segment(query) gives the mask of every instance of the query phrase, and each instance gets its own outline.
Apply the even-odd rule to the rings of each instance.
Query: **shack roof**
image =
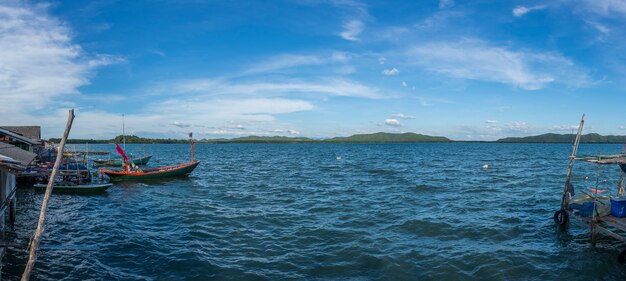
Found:
[[[41,138],[41,127],[39,126],[8,126],[0,125],[0,127],[18,134],[34,140],[40,140]]]
[[[28,151],[26,151],[20,148],[10,144],[0,142],[0,156],[2,156],[10,158],[24,166],[28,166],[36,157],[37,155]]]
[[[39,144],[39,142],[14,132],[1,127],[0,128],[0,135],[6,135],[25,143],[27,143],[31,145],[35,145]]]
[[[15,160],[10,157],[4,156],[5,155],[0,155],[0,170],[8,170],[11,172],[24,170],[26,167],[20,163],[21,162]]]

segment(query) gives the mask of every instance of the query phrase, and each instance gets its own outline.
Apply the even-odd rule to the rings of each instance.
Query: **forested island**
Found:
[[[197,143],[209,143],[213,144],[226,143],[409,143],[432,142],[438,143],[453,142],[477,142],[475,141],[457,141],[441,136],[434,136],[412,133],[386,133],[380,132],[369,134],[358,134],[347,137],[337,137],[326,139],[316,139],[304,137],[264,136],[248,136],[228,139],[224,138],[214,139],[204,139],[196,140]],[[523,137],[510,137],[499,139],[495,141],[481,141],[479,142],[514,143],[572,143],[575,136],[574,134],[560,134],[549,133],[540,135]],[[594,133],[581,136],[581,143],[626,144],[626,136],[610,135],[605,136]],[[126,137],[125,143],[130,144],[166,144],[189,143],[189,139],[155,138],[145,138],[132,135]],[[120,135],[112,139],[69,139],[67,143],[90,143],[94,144],[101,143],[123,143],[123,136]],[[56,143],[61,141],[57,138],[53,138],[49,140]]]
[[[197,143],[403,143],[426,142],[453,142],[449,139],[444,137],[426,135],[411,133],[384,133],[383,132],[370,134],[359,134],[346,137],[339,137],[327,139],[315,139],[303,137],[267,136],[250,136],[227,139],[223,138],[217,139],[204,139],[196,140]],[[190,143],[188,139],[162,139],[144,138],[131,135],[126,137],[125,143],[130,144],[147,144],[151,143],[158,144]],[[112,139],[101,140],[95,139],[68,139],[67,143],[123,143],[123,136],[118,136]],[[56,143],[61,141],[57,138],[53,138],[49,140]]]

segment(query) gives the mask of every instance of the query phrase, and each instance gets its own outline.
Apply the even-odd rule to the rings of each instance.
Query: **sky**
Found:
[[[1,0],[0,5],[0,125],[41,125],[43,138],[61,137],[69,109],[74,107],[76,116],[70,138],[111,138],[124,132],[145,137],[185,138],[192,131],[195,138],[227,138],[250,135],[324,138],[374,132],[410,132],[447,137],[456,140],[495,140],[502,137],[574,132],[582,114],[586,113],[586,133],[625,135],[626,75],[626,0],[478,1],[443,0],[379,1],[336,0],[246,1],[111,1],[29,1]]]

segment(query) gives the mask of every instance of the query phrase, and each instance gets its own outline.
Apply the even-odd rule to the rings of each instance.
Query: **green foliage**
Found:
[[[422,142],[451,142],[451,140],[447,138],[443,137],[423,135],[422,134],[408,133],[397,134],[391,133],[386,133],[378,132],[380,133],[368,134],[359,134],[348,137],[338,137],[327,140],[327,142],[337,142],[344,143],[342,142],[373,143],[399,143]]]

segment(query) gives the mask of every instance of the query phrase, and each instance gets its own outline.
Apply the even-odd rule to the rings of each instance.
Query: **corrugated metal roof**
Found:
[[[8,135],[9,136],[13,138],[32,145],[36,145],[40,143],[39,142],[24,136],[18,134],[4,128],[0,127],[0,134]]]
[[[15,160],[10,157],[4,156],[5,155],[0,155],[0,169],[4,169],[12,171],[21,171],[27,168],[25,167],[27,166],[22,165],[19,161]]]
[[[21,135],[29,138],[34,140],[38,140],[41,139],[41,127],[39,126],[0,126],[0,127]]]
[[[0,142],[0,156],[3,156],[11,158],[18,162],[22,165],[27,166],[35,159],[37,155],[33,153],[24,150],[18,147],[8,144]]]

